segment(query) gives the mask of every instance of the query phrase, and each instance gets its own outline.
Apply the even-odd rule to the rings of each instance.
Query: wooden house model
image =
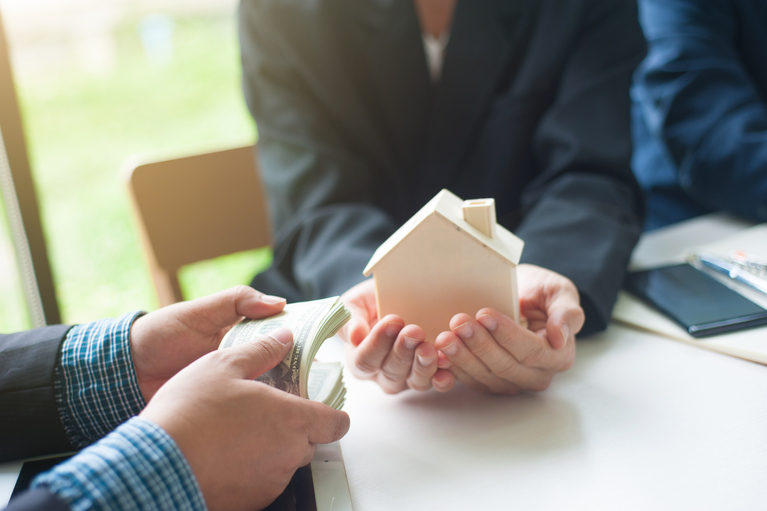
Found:
[[[483,199],[464,201],[447,190],[442,190],[377,249],[364,271],[365,276],[374,275],[379,319],[388,314],[398,314],[408,324],[417,324],[424,329],[427,341],[433,342],[440,332],[449,330],[449,322],[453,315],[463,312],[473,316],[482,307],[491,307],[519,322],[520,318],[516,276],[516,268],[524,245],[523,241],[496,223],[494,199]]]

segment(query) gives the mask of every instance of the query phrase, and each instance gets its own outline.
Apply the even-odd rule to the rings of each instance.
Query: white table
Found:
[[[767,505],[767,367],[685,345],[620,326],[611,326],[604,334],[579,342],[575,367],[556,378],[550,389],[541,394],[510,397],[485,396],[463,389],[443,396],[435,392],[387,396],[371,383],[350,381],[346,409],[351,417],[351,430],[341,443],[355,511],[382,510],[569,509],[706,510],[764,509]]]
[[[576,362],[572,370],[557,376],[549,389],[541,394],[509,397],[483,395],[461,388],[448,394],[407,392],[394,396],[386,395],[374,384],[347,377],[348,394],[346,408],[351,417],[351,430],[341,443],[354,511],[464,510],[505,509],[534,510],[562,509],[657,510],[742,510],[767,509],[767,367],[613,324],[605,333],[578,342]],[[711,225],[690,224],[681,238],[678,233],[661,242],[669,254],[640,243],[636,256],[644,261],[664,259],[674,252],[674,244],[692,245],[702,237],[723,236],[744,225],[729,220]],[[21,464],[0,465],[0,505],[7,501]]]
[[[437,509],[441,511],[486,509],[733,510],[767,509],[767,367],[673,341],[660,336],[613,324],[605,333],[578,342],[576,362],[572,370],[557,376],[549,389],[541,394],[513,397],[485,396],[464,389],[445,395],[408,393],[387,397],[373,384],[348,380],[347,408],[353,425],[341,444],[355,511]],[[631,264],[645,266],[670,261],[689,246],[724,237],[750,226],[740,220],[720,214],[703,217],[643,236]]]
[[[407,392],[396,396],[385,395],[373,383],[348,380],[347,410],[351,417],[351,430],[341,443],[355,511],[381,510],[586,509],[753,510],[767,506],[767,367],[614,325],[601,335],[579,342],[575,367],[556,378],[549,390],[540,394],[513,397],[485,396],[463,389],[448,394]]]

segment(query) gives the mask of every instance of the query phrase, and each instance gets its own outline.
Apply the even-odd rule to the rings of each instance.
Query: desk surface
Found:
[[[762,509],[767,499],[767,367],[681,344],[614,324],[604,334],[579,342],[576,364],[570,371],[557,377],[547,392],[510,398],[479,395],[464,389],[445,395],[434,393],[388,396],[368,382],[350,381],[346,408],[352,419],[351,431],[341,442],[355,510],[484,509],[689,509]]]
[[[449,394],[407,392],[396,396],[385,395],[376,385],[348,378],[347,410],[351,417],[351,430],[341,443],[354,511],[509,509],[617,509],[728,510],[764,508],[767,497],[767,367],[692,347],[614,324],[604,334],[579,341],[576,362],[571,370],[557,377],[547,392],[514,397],[486,396],[460,388]]]
[[[355,511],[504,509],[737,510],[765,509],[767,490],[767,367],[680,343],[662,337],[614,324],[604,333],[578,342],[576,362],[571,370],[556,377],[550,389],[540,394],[512,397],[486,396],[461,388],[448,394],[407,392],[396,396],[385,395],[376,385],[347,377],[347,410],[351,417],[351,428],[341,445]],[[743,225],[724,225],[717,232],[709,225],[689,224],[681,242],[677,233],[662,243],[668,253],[640,244],[636,256],[661,260],[673,254],[674,242],[688,247],[701,237],[717,238]],[[8,498],[20,465],[0,465],[0,506]]]

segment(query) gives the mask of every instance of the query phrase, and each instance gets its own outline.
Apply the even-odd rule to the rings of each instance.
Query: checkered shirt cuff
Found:
[[[146,404],[139,387],[130,350],[129,334],[132,323],[143,313],[137,312],[124,315],[117,319],[107,319],[74,327],[69,332],[62,345],[60,361],[56,369],[55,388],[60,417],[68,437],[73,446],[81,448],[103,437],[119,425],[139,413]]]
[[[42,488],[54,494],[74,511],[127,509],[158,510],[163,509],[206,510],[205,501],[191,468],[177,445],[164,430],[152,422],[137,416],[122,425],[109,435],[53,469],[38,476],[32,483],[32,488]]]

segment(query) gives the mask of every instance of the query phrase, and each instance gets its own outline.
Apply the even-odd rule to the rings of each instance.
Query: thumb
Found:
[[[581,329],[585,320],[584,312],[580,305],[578,295],[569,293],[557,293],[549,303],[546,311],[548,318],[546,324],[547,337],[553,349],[561,349],[569,342],[573,341],[575,336]]]
[[[325,444],[334,442],[340,440],[348,432],[350,425],[350,420],[348,414],[325,405],[314,401],[302,400],[302,405],[305,406],[309,414],[309,420],[308,422],[311,426],[308,432],[308,439],[311,444]]]
[[[222,328],[231,326],[238,322],[242,317],[255,318],[267,317],[281,312],[285,305],[285,299],[263,294],[248,286],[243,286],[234,287],[209,296],[171,306],[178,307],[179,315],[184,322],[189,324],[201,332],[212,334],[217,332]]]
[[[250,342],[224,349],[226,359],[235,370],[234,376],[244,379],[254,379],[277,365],[288,355],[293,343],[293,334],[288,328],[281,327]]]

